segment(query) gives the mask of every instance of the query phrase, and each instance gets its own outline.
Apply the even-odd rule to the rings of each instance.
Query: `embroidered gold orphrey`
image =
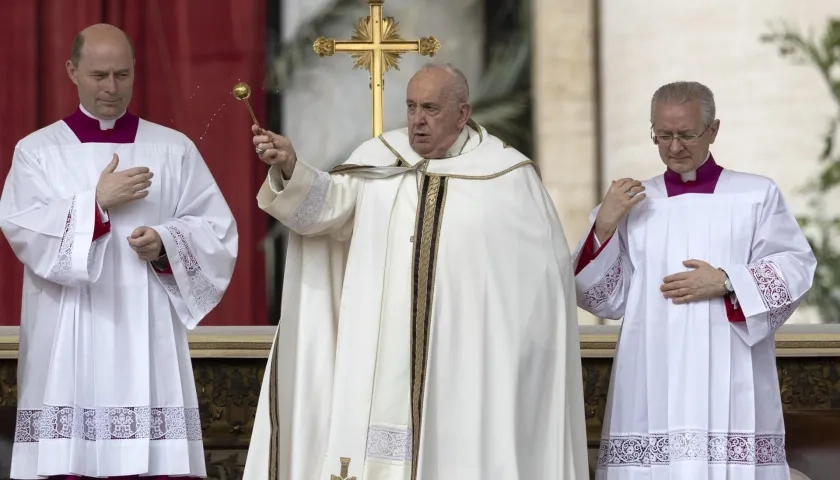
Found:
[[[448,183],[448,177],[422,175],[415,228],[412,270],[412,292],[411,333],[410,346],[411,350],[410,379],[412,426],[412,468],[411,479],[416,479],[418,462],[423,409],[424,392],[426,380],[435,278],[437,256]]]

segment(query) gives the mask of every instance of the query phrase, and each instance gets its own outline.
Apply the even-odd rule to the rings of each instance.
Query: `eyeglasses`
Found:
[[[693,145],[697,143],[699,138],[703,136],[710,126],[705,124],[705,127],[701,133],[697,134],[686,133],[678,134],[669,133],[655,134],[652,125],[650,131],[651,139],[656,143],[669,146],[675,137],[682,145]]]

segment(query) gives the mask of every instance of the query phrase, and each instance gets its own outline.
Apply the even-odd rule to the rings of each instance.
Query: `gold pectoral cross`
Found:
[[[414,41],[403,40],[398,33],[398,24],[393,17],[382,17],[383,0],[368,0],[370,16],[361,18],[355,28],[355,32],[349,41],[339,41],[319,36],[312,47],[320,57],[331,56],[338,52],[348,52],[354,59],[354,70],[361,68],[370,70],[372,97],[373,137],[379,136],[383,131],[383,99],[384,73],[391,69],[399,69],[398,64],[403,53],[415,52],[432,57],[440,50],[440,42],[434,37],[424,37]]]
[[[340,476],[331,475],[331,480],[356,480],[356,477],[348,477],[350,460],[349,458],[342,457],[340,459],[341,465]]]

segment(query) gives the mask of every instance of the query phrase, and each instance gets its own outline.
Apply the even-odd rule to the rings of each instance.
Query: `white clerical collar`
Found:
[[[449,149],[443,156],[442,158],[449,158],[461,154],[470,138],[469,127],[465,126],[460,133],[458,137]]]
[[[117,118],[109,120],[104,120],[97,117],[90,113],[80,104],[79,107],[82,113],[83,113],[90,118],[98,120],[100,125],[100,130],[106,130],[113,129],[117,120],[123,116],[127,112],[123,111]]]
[[[699,168],[708,161],[711,155],[710,150],[702,163],[695,169],[685,173],[680,174],[681,180],[684,182],[695,181],[696,179],[697,173],[696,173]]]

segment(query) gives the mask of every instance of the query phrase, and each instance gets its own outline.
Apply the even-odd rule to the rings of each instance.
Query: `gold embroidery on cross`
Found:
[[[340,476],[332,475],[330,480],[356,480],[356,477],[348,477],[350,460],[349,458],[341,457],[340,460],[341,465]]]

